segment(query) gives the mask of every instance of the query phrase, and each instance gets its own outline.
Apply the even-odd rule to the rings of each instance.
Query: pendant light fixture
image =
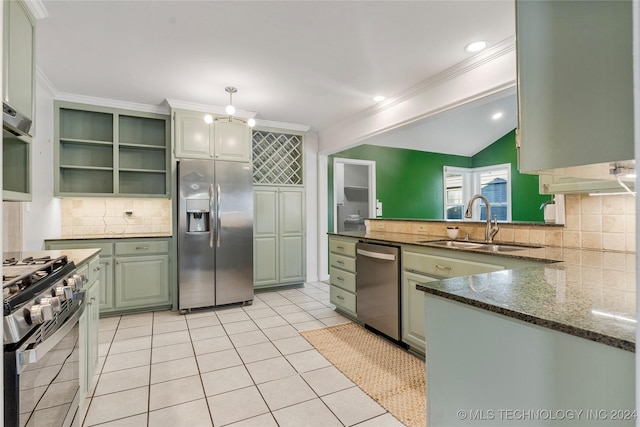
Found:
[[[248,120],[244,120],[239,118],[233,117],[236,111],[236,109],[233,105],[232,97],[234,93],[237,93],[237,88],[230,86],[225,87],[225,91],[229,94],[229,104],[226,106],[225,111],[228,116],[228,121],[238,120],[246,124],[250,127],[254,127],[256,123],[255,118],[249,118]],[[214,118],[208,114],[204,116],[204,121],[209,124],[214,123],[212,122],[220,118]]]

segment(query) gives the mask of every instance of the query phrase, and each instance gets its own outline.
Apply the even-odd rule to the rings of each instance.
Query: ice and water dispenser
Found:
[[[187,232],[200,232],[207,233],[210,231],[209,226],[210,223],[209,218],[210,213],[209,208],[209,199],[187,199],[186,203],[187,219]]]

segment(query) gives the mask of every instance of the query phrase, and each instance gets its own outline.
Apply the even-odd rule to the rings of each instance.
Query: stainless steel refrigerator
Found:
[[[252,167],[250,163],[204,160],[181,160],[178,165],[178,184],[179,192],[178,215],[178,250],[179,310],[184,311],[196,308],[253,301],[253,206]]]

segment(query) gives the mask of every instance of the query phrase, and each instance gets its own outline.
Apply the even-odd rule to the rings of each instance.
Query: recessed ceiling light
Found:
[[[371,99],[375,102],[381,102],[385,100],[386,98],[386,97],[382,95],[378,95],[376,96],[375,96]]]
[[[491,118],[494,120],[497,120],[503,117],[503,113],[501,112],[496,112],[498,113],[494,113]]]
[[[478,41],[471,43],[464,48],[468,52],[477,52],[482,50],[488,47],[488,42],[484,41]]]

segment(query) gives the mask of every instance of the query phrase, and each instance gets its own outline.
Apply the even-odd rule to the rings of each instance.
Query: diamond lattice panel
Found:
[[[260,131],[254,131],[252,136],[253,150],[253,182],[256,184],[283,184],[302,185],[302,136]]]

